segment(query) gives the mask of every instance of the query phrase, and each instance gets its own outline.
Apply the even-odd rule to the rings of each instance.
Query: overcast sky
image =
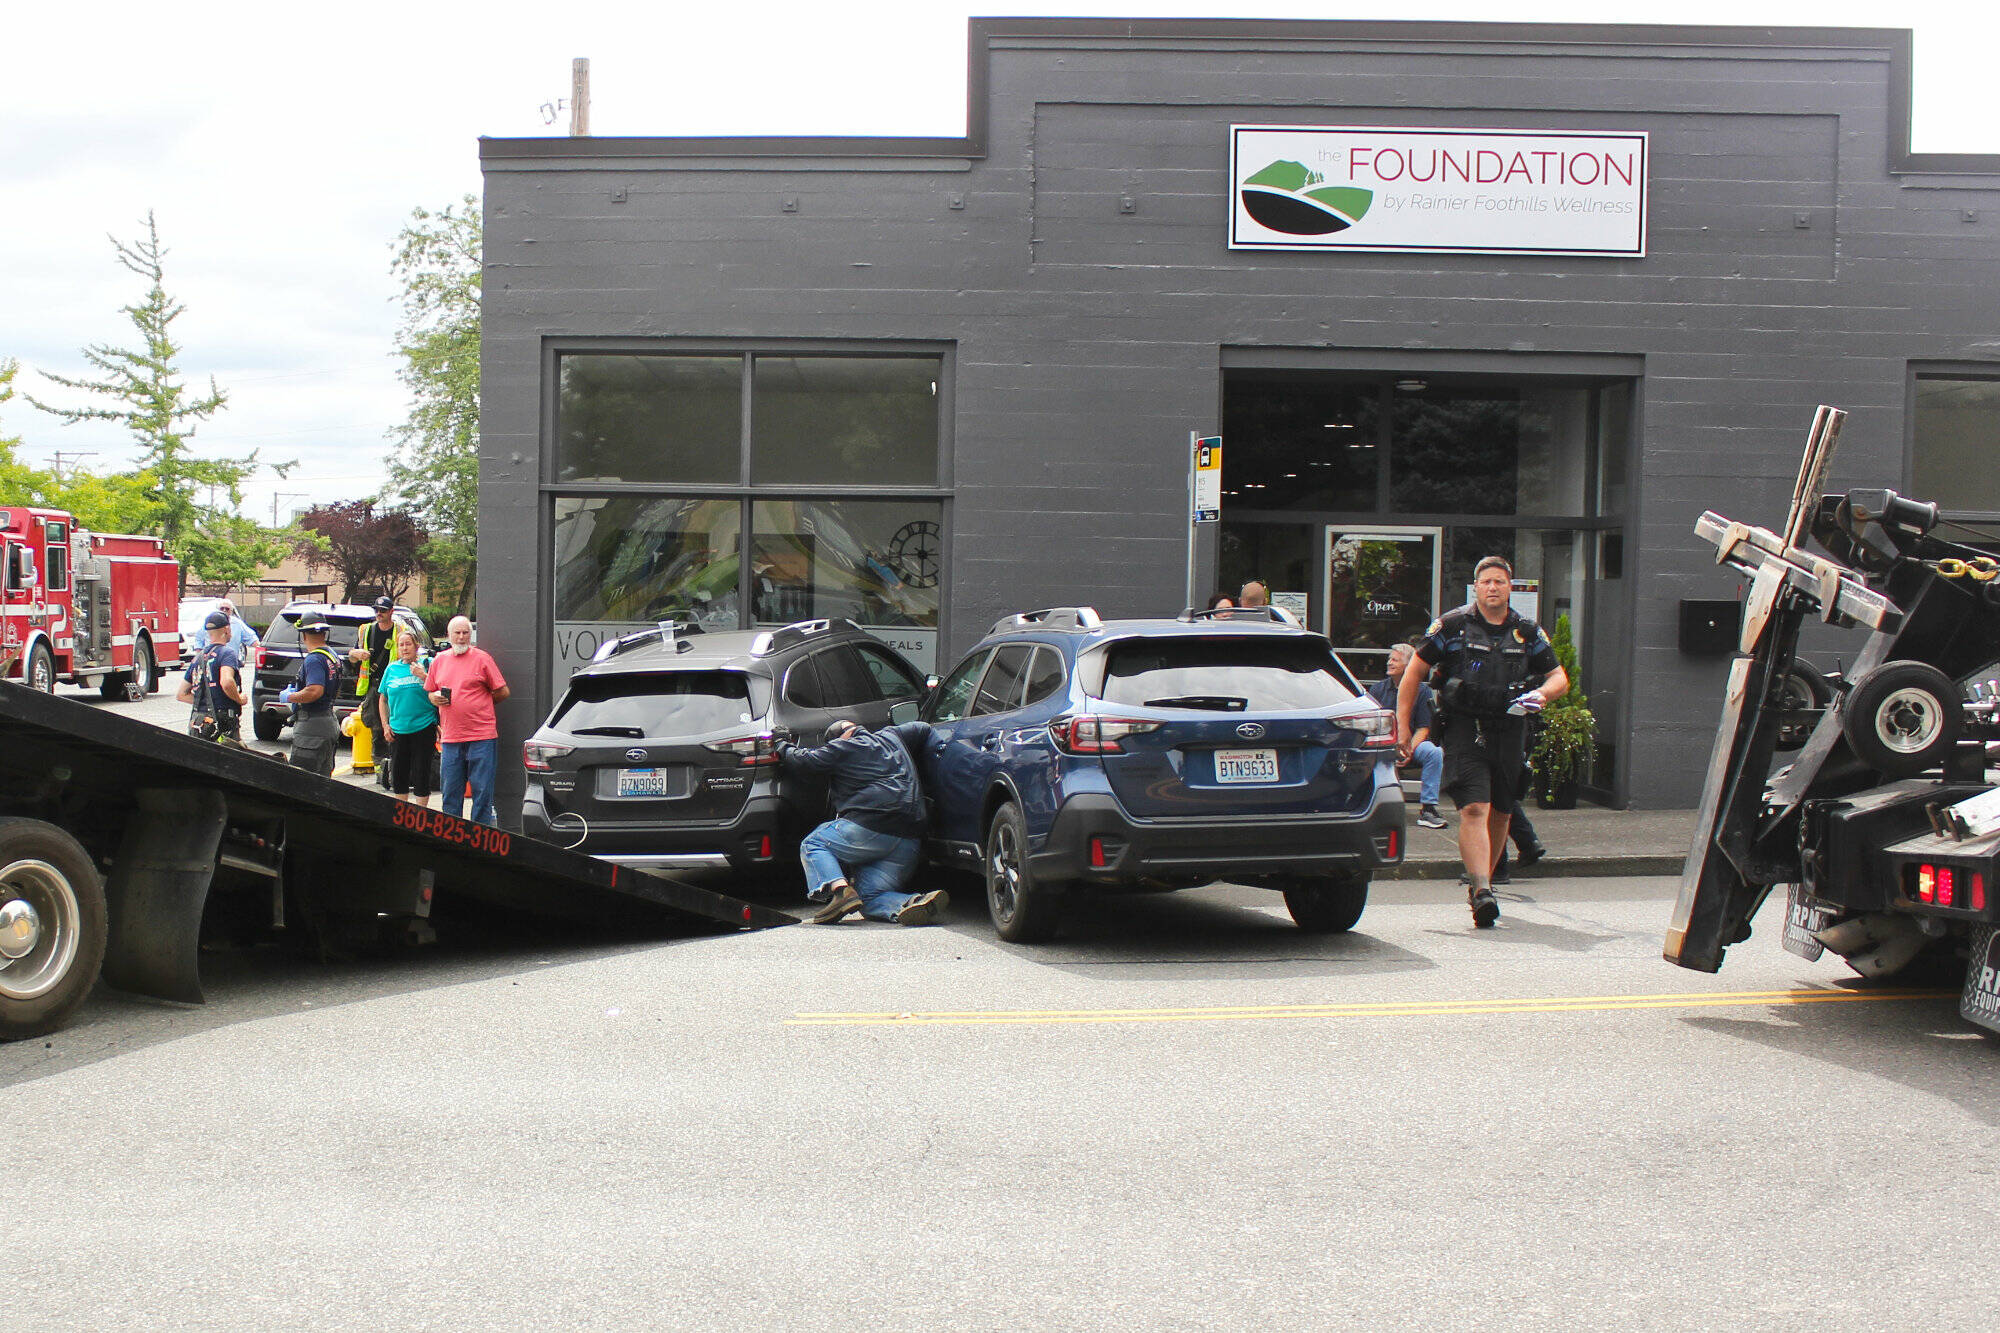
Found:
[[[0,44],[0,223],[9,242],[0,271],[0,357],[22,362],[16,388],[62,400],[35,371],[82,374],[81,346],[133,340],[119,308],[142,291],[116,263],[107,234],[130,240],[151,208],[168,249],[168,290],[188,307],[175,327],[193,380],[213,375],[232,401],[195,439],[200,451],[299,461],[290,479],[253,485],[247,508],[267,520],[302,504],[364,496],[380,486],[389,433],[406,412],[392,354],[398,295],[388,270],[392,241],[414,206],[438,208],[480,188],[477,138],[566,133],[543,106],[567,95],[572,56],[592,59],[592,130],[599,135],[963,134],[968,13],[1603,22],[1606,6],[1578,1],[1335,3],[1080,0],[1070,5],[691,3],[464,4],[142,5],[114,0],[92,5],[12,5]],[[1833,0],[1681,0],[1629,7],[1632,22],[1911,27],[1915,34],[1915,149],[2000,153],[1991,61],[2000,44],[2000,6],[1917,1],[1890,6]],[[0,409],[0,435],[22,436],[26,459],[45,465],[57,450],[100,472],[127,465],[133,453],[119,430],[60,424],[16,399]]]

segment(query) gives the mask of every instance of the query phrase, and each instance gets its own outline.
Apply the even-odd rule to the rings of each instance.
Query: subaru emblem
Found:
[[[1252,740],[1260,738],[1264,735],[1265,729],[1263,725],[1255,722],[1246,722],[1235,727],[1236,733],[1241,739]]]
[[[639,762],[644,761],[647,757],[647,751],[641,748],[633,748],[626,751],[624,756],[628,761]]]

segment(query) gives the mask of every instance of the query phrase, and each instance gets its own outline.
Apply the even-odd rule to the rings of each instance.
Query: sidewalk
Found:
[[[1588,804],[1569,810],[1541,810],[1530,806],[1528,813],[1549,855],[1527,871],[1514,871],[1519,880],[1569,876],[1640,875],[1678,875],[1689,848],[1696,811],[1690,810],[1614,810]],[[1446,801],[1440,809],[1449,826],[1443,830],[1424,829],[1415,824],[1416,804],[1409,805],[1408,840],[1403,864],[1377,871],[1378,879],[1456,878],[1462,868],[1457,849],[1457,816]]]

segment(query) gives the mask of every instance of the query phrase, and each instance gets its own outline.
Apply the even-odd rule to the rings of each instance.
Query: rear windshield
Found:
[[[1324,642],[1308,638],[1234,637],[1138,639],[1116,642],[1106,647],[1106,671],[1101,697],[1108,703],[1227,712],[1316,710],[1346,702],[1357,695]]]
[[[296,613],[280,615],[268,628],[261,641],[268,647],[277,648],[291,648],[299,645]],[[357,645],[358,623],[327,617],[329,627],[328,646],[336,649],[351,648]]]
[[[588,675],[574,677],[548,725],[572,735],[654,738],[701,735],[746,725],[762,714],[768,704],[769,682],[737,671],[688,670],[656,673]]]

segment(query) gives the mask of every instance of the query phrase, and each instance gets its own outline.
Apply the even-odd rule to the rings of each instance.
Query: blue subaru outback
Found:
[[[1184,613],[1179,619],[1104,621],[1090,608],[1057,608],[1004,618],[925,698],[919,714],[939,733],[926,772],[933,801],[933,854],[945,863],[983,871],[990,913],[1000,938],[1023,943],[1052,937],[1065,895],[1097,888],[1177,890],[1222,878],[1281,890],[1296,924],[1310,932],[1348,931],[1363,912],[1372,869],[1401,859],[1405,805],[1394,772],[1394,720],[1370,699],[1332,652],[1328,642],[1279,609]]]

